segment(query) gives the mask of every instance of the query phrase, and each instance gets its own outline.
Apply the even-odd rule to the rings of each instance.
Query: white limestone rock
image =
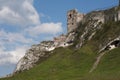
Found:
[[[17,65],[14,73],[26,70],[28,70],[34,66],[34,64],[35,66],[37,62],[42,58],[48,57],[50,53],[46,53],[48,50],[48,52],[54,50],[55,49],[54,44],[54,42],[52,41],[45,41],[41,42],[41,44],[35,45],[32,46],[31,49],[28,50],[23,58],[19,61]]]

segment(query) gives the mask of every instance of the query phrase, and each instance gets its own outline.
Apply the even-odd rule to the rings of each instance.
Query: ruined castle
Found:
[[[78,12],[77,9],[74,9],[67,12],[67,27],[68,33],[69,33],[75,30],[77,27],[80,21],[82,21],[82,20],[84,16],[84,14]]]
[[[99,20],[103,23],[110,21],[120,21],[120,7],[118,6],[113,8],[103,11],[105,10],[101,11],[97,11],[99,10],[94,11],[91,13],[89,14],[94,16],[87,16],[85,14],[81,13],[78,12],[77,9],[74,9],[67,12],[67,29],[68,33],[69,33],[75,30],[78,26],[80,22],[84,22],[84,20],[87,20],[83,18],[89,17],[93,18],[94,17],[94,19]]]
[[[75,34],[71,32],[74,32],[78,26],[80,22],[81,20],[82,22],[82,20],[85,15],[81,13],[78,12],[77,9],[74,9],[67,12],[67,33],[68,34],[64,35],[63,34],[59,36],[54,38],[54,42],[58,44],[58,45],[63,47],[68,46],[71,42],[72,44],[73,39],[74,39],[73,35]]]
[[[89,13],[86,15],[82,13],[80,13],[76,10],[78,9],[73,9],[68,11],[67,14],[67,33],[68,34],[64,35],[63,34],[59,36],[54,38],[54,42],[56,43],[58,47],[60,46],[64,47],[67,46],[74,41],[74,38],[76,34],[75,31],[79,26],[80,22],[83,23],[93,21],[95,22],[93,24],[92,22],[90,26],[94,27],[98,25],[100,23],[104,23],[110,21],[120,21],[120,7],[118,6],[116,7],[114,7],[110,9],[106,10],[100,10],[102,11],[97,10]],[[96,23],[96,25],[94,26],[91,25],[94,24]]]

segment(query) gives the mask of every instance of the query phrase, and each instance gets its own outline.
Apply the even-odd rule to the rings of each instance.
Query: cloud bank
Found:
[[[39,15],[33,5],[33,1],[31,0],[18,0],[20,1],[16,0],[0,0],[0,22],[3,23],[9,23],[11,26],[11,24],[16,25],[26,26],[39,24],[40,23],[39,16]]]
[[[33,5],[34,4],[34,0],[0,0],[0,24],[5,25],[5,24],[9,25],[7,27],[8,30],[7,30],[2,26],[0,26],[0,65],[3,65],[8,63],[12,64],[16,64],[20,58],[24,56],[26,49],[28,49],[30,45],[35,43],[37,39],[37,40],[41,38],[34,39],[34,36],[39,37],[41,35],[49,34],[53,35],[57,35],[57,34],[62,32],[62,24],[61,22],[53,23],[55,22],[42,23],[40,19],[41,17],[39,13],[37,11]],[[14,27],[13,30],[11,30],[11,27]],[[48,37],[52,37],[54,36],[50,36]]]

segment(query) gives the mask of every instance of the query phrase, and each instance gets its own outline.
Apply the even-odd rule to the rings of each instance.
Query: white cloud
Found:
[[[20,42],[25,44],[26,43],[32,43],[34,41],[30,38],[26,38],[22,33],[12,33],[10,32],[8,33],[3,30],[0,30],[0,41],[2,42],[6,42],[6,41],[10,43]]]
[[[4,65],[9,63],[12,64],[16,64],[20,58],[22,58],[24,55],[27,48],[28,50],[28,47],[23,46],[21,47],[17,47],[15,50],[11,51],[5,51],[1,49],[0,50],[0,65]]]
[[[33,27],[28,28],[26,31],[32,35],[46,34],[56,34],[63,31],[62,28],[62,23],[43,23],[43,24]]]
[[[20,25],[24,26],[33,25],[40,24],[39,15],[35,9],[33,5],[33,0],[18,0],[20,1],[16,0],[0,0],[0,23],[8,23],[14,25]]]
[[[19,18],[20,20],[21,17],[20,16],[9,8],[7,7],[3,7],[1,11],[0,9],[0,19],[2,19],[2,23],[4,21],[8,21],[6,22],[10,21],[12,23],[13,22],[17,22]]]
[[[39,15],[38,14],[33,6],[34,5],[30,5],[32,4],[27,1],[25,1],[22,6],[24,10],[25,11],[27,11],[25,12],[30,14],[27,14],[26,18],[28,19],[35,24],[36,24],[40,23],[39,19]]]
[[[45,34],[50,34],[55,35],[63,31],[62,28],[62,23],[53,23],[55,22],[47,23],[43,23],[40,21],[40,17],[41,17],[38,13],[36,9],[34,8],[33,4],[33,0],[0,0],[0,24],[5,24],[9,25],[6,27],[11,28],[13,25],[15,29],[13,30],[9,29],[9,30],[4,29],[1,25],[0,28],[0,65],[10,63],[17,63],[22,56],[24,56],[26,50],[27,48],[23,46],[25,45],[28,46],[28,45],[33,44],[39,39],[40,41],[40,37],[38,36]],[[43,36],[45,37],[41,39],[46,39],[50,38],[50,40],[52,36],[46,36],[48,37]],[[18,31],[14,31],[18,29],[17,25],[19,25],[19,33]],[[33,36],[39,37],[34,39]],[[11,50],[5,50],[9,48],[9,46]],[[43,16],[45,16],[44,13]],[[21,47],[22,45],[23,47]],[[12,32],[13,31],[15,32]]]
[[[21,33],[12,33],[10,32],[8,33],[3,30],[0,30],[0,65],[4,65],[9,63],[12,64],[16,64],[19,60],[19,59],[23,57],[25,53],[28,48],[27,46],[29,45],[26,45],[33,42],[33,40],[28,38],[27,38]],[[11,48],[13,47],[14,48],[10,50],[6,50],[8,47],[10,49]],[[21,43],[19,44],[17,43]],[[22,43],[22,46],[21,44]]]
[[[6,36],[6,37],[9,41],[10,42],[16,42],[27,43],[31,43],[32,41],[32,39],[25,38],[22,34],[18,33],[8,33]]]

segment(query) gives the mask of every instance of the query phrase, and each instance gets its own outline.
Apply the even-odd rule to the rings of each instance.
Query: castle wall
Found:
[[[67,16],[67,25],[68,33],[69,33],[75,30],[78,26],[77,26],[79,22],[83,19],[84,15],[85,14],[77,13],[79,12],[75,9],[73,10],[68,11]]]
[[[54,40],[54,42],[65,42],[66,38],[66,36],[64,35],[60,35],[59,37],[55,37]]]

